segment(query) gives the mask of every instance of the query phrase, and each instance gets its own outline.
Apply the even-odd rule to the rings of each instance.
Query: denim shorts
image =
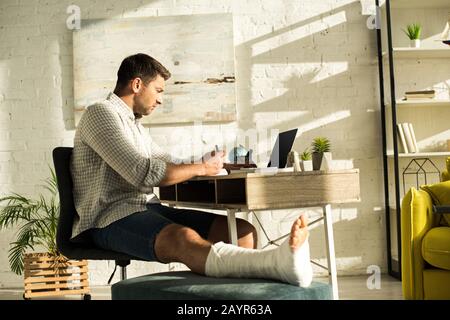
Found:
[[[147,204],[147,211],[138,212],[116,221],[104,228],[99,228],[91,229],[91,236],[95,245],[101,248],[131,255],[147,261],[158,261],[155,253],[154,246],[156,237],[161,230],[166,226],[170,224],[179,224],[190,228],[196,231],[202,238],[207,239],[212,222],[218,215],[212,213],[194,210],[173,208],[159,204]]]

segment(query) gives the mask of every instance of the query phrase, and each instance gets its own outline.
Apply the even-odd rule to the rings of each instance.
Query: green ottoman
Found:
[[[257,279],[215,278],[202,276],[188,271],[180,271],[176,272],[166,272],[147,275],[133,278],[121,281],[112,285],[112,300],[332,300],[332,293],[330,285],[318,282],[313,282],[309,288],[303,288],[271,280]]]

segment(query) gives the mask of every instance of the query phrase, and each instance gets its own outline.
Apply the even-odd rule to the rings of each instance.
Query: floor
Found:
[[[366,276],[347,276],[338,278],[339,294],[341,300],[401,300],[403,299],[402,295],[401,282],[387,275],[381,275],[380,289],[368,289],[367,283],[368,277]],[[111,298],[109,286],[93,286],[91,289],[92,300],[110,300]],[[23,290],[21,289],[0,289],[0,300],[22,300]],[[81,299],[81,296],[71,296],[67,296],[40,298],[36,298],[33,300],[58,300]],[[327,278],[317,278],[318,281],[327,281]]]

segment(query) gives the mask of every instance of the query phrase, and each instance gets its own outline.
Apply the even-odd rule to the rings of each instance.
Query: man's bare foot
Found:
[[[290,249],[291,247],[292,252],[295,252],[304,243],[308,236],[308,232],[307,227],[308,223],[307,218],[305,214],[302,214],[293,224],[291,229],[289,241]]]
[[[291,229],[290,236],[279,248],[278,253],[277,261],[279,261],[277,268],[280,279],[286,282],[303,287],[308,287],[311,283],[313,275],[310,261],[309,244],[308,239],[309,233],[307,229],[308,223],[306,215],[302,214],[293,224]]]

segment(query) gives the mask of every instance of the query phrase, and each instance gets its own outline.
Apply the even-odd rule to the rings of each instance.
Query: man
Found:
[[[199,163],[184,164],[164,152],[154,142],[138,120],[148,115],[161,103],[166,80],[170,78],[170,72],[156,60],[146,54],[136,54],[124,59],[118,71],[116,88],[104,102],[88,107],[80,120],[75,136],[71,168],[74,185],[74,201],[79,216],[74,222],[72,237],[74,241],[87,233],[97,246],[138,257],[145,260],[165,263],[182,262],[195,272],[209,276],[256,277],[276,279],[297,285],[308,286],[313,278],[309,257],[308,235],[306,217],[302,216],[293,224],[290,237],[281,247],[270,250],[256,250],[257,241],[255,228],[245,220],[237,219],[238,247],[228,244],[228,233],[226,217],[210,213],[163,206],[153,192],[153,187],[173,185],[197,176],[216,175],[223,166],[223,153],[217,153]]]

